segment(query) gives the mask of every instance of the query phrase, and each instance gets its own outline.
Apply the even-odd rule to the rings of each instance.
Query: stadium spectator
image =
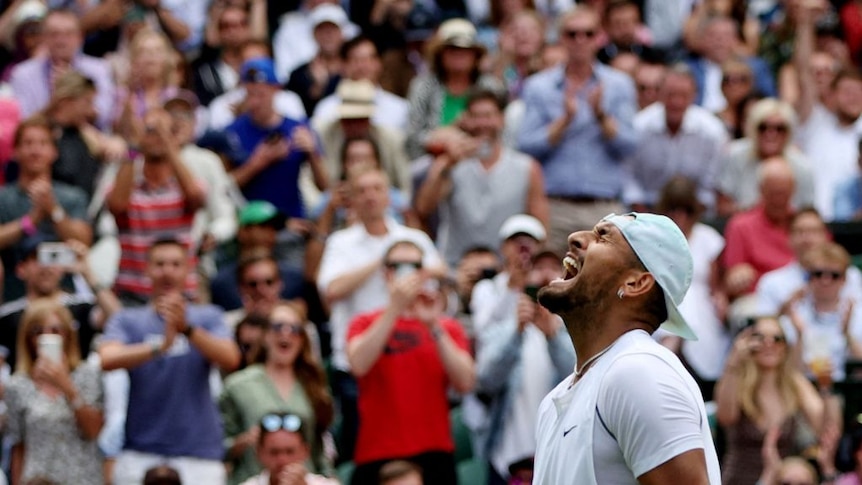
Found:
[[[618,213],[624,208],[619,201],[624,181],[622,161],[636,149],[636,135],[632,123],[637,108],[633,83],[625,74],[596,62],[596,36],[600,27],[599,15],[589,6],[577,6],[563,15],[559,22],[559,36],[567,52],[567,64],[545,70],[529,79],[524,87],[523,98],[526,109],[518,138],[519,149],[539,160],[543,167],[550,210],[549,239],[552,248],[565,253],[565,242],[572,231],[592,227],[595,221],[611,212]]]
[[[184,483],[225,483],[226,473],[221,461],[224,455],[222,426],[210,386],[210,371],[213,364],[228,373],[239,364],[240,354],[224,322],[222,312],[215,307],[187,303],[182,294],[187,275],[191,270],[186,246],[177,240],[159,240],[150,244],[146,257],[146,274],[152,284],[151,296],[146,306],[121,310],[108,321],[99,353],[104,370],[128,369],[130,381],[123,453],[116,460],[113,479],[115,484],[128,485],[140,483],[147,469],[165,462],[178,470]]]

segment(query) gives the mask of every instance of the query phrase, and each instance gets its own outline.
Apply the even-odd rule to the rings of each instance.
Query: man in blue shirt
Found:
[[[567,53],[567,62],[534,75],[526,81],[523,93],[525,113],[518,139],[520,149],[534,157],[542,164],[550,203],[550,233],[547,240],[559,246],[554,249],[564,252],[567,235],[574,230],[590,228],[594,221],[609,213],[623,210],[619,200],[624,181],[622,162],[637,147],[633,119],[637,109],[635,85],[626,74],[596,62],[597,36],[600,30],[600,18],[591,7],[577,6],[560,17],[559,38]]]
[[[186,248],[176,240],[159,240],[149,248],[146,272],[152,283],[152,298],[149,305],[118,311],[108,322],[99,352],[104,370],[128,369],[130,382],[124,446],[114,468],[114,483],[121,485],[140,484],[147,469],[165,462],[178,470],[184,483],[226,483],[225,470],[221,462],[224,452],[221,420],[211,393],[209,382],[211,366],[215,365],[225,371],[233,370],[239,364],[240,354],[225,324],[222,312],[213,306],[187,304],[181,293],[189,267]]]
[[[304,122],[285,118],[277,113],[273,105],[273,99],[280,88],[275,74],[272,60],[267,58],[257,58],[246,61],[241,68],[240,79],[246,90],[246,96],[242,104],[244,111],[226,130],[226,136],[236,156],[230,173],[248,200],[264,200],[270,202],[281,212],[289,217],[304,218],[304,210],[298,184],[300,169],[303,163],[308,162],[316,185],[320,191],[326,190],[328,178],[315,136]]]

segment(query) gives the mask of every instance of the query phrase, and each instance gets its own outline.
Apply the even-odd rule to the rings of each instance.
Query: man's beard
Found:
[[[594,317],[601,314],[610,302],[608,298],[615,293],[610,278],[603,281],[593,281],[588,283],[584,281],[579,281],[572,287],[564,289],[545,286],[538,293],[538,302],[551,312],[562,317],[568,328],[576,321],[579,323],[592,321]]]

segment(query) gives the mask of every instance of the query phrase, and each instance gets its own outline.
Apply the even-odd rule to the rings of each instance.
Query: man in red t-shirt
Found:
[[[449,385],[461,393],[472,390],[475,380],[475,371],[466,336],[459,323],[443,314],[445,302],[437,281],[422,269],[423,251],[412,242],[401,241],[393,244],[384,256],[385,273],[390,294],[390,304],[381,310],[357,316],[349,326],[347,352],[352,374],[357,378],[359,389],[358,403],[360,424],[354,460],[357,465],[351,483],[355,485],[376,484],[380,468],[387,462],[397,458],[412,461],[422,468],[424,484],[457,484],[453,452],[454,446],[450,430],[447,391]]]

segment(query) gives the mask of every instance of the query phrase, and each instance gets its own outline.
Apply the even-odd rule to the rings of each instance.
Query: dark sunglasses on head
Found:
[[[293,414],[273,413],[265,415],[261,418],[260,425],[262,429],[267,432],[273,432],[281,430],[285,430],[291,432],[296,432],[300,430],[302,425],[301,417]]]
[[[843,272],[821,269],[814,269],[808,272],[810,279],[823,279],[825,278],[833,281],[840,279],[844,276]]]
[[[293,335],[300,335],[303,333],[304,329],[302,325],[297,323],[291,322],[271,322],[270,327],[271,330],[277,333],[280,333],[286,329]]]
[[[764,133],[770,130],[776,131],[781,134],[784,134],[788,132],[788,125],[781,123],[762,123],[757,126],[758,133]]]
[[[768,342],[775,344],[786,343],[786,338],[781,335],[767,335],[760,333],[752,333],[752,338],[759,342],[764,343]]]
[[[583,30],[577,29],[568,29],[563,31],[564,37],[571,39],[575,39],[578,37],[583,37],[587,39],[592,39],[596,35],[596,31],[592,29],[587,29]]]

